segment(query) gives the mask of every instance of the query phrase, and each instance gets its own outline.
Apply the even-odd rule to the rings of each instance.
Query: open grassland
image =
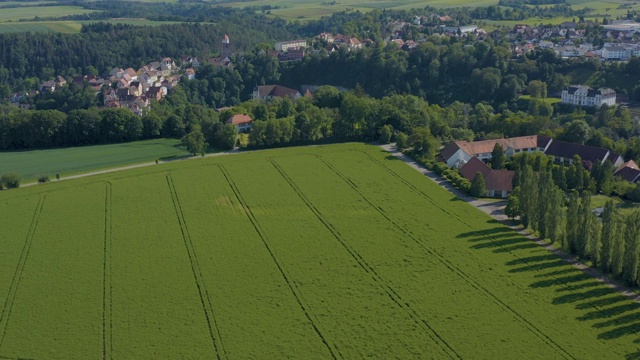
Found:
[[[15,172],[21,175],[26,180],[34,180],[41,175],[48,175],[51,179],[56,174],[63,176],[79,173],[150,161],[162,158],[168,158],[188,155],[187,151],[182,148],[179,140],[171,139],[158,139],[119,144],[101,145],[69,148],[11,152],[0,152],[0,174]]]
[[[47,32],[70,33],[79,33],[83,24],[94,23],[97,21],[31,21],[27,22],[0,22],[0,33],[24,32],[28,31],[35,32]],[[134,19],[123,18],[119,19],[112,19],[102,21],[114,24],[125,24],[137,26],[157,26],[169,24],[175,24],[179,22],[171,21],[154,21],[143,19]]]
[[[452,195],[400,161],[376,147],[358,144],[275,150],[181,162],[22,189],[0,192],[0,318],[0,358],[68,359],[73,358],[154,359],[158,358],[221,359],[274,358],[334,359],[351,358],[594,359],[634,358],[639,355],[640,305],[610,289]]]
[[[32,19],[35,17],[58,17],[79,14],[84,14],[94,12],[94,10],[88,10],[78,6],[35,6],[33,7],[6,8],[0,9],[0,22],[15,21],[22,19]]]

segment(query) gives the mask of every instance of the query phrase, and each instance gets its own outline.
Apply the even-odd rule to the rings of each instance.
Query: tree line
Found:
[[[608,200],[599,218],[591,209],[591,192],[587,190],[580,191],[573,188],[567,192],[554,183],[554,165],[550,160],[545,167],[539,171],[534,171],[532,166],[526,163],[526,158],[519,166],[515,177],[518,185],[509,197],[506,214],[512,218],[519,217],[523,225],[530,228],[542,238],[558,244],[560,248],[589,262],[594,266],[634,286],[640,285],[640,209],[625,217],[620,214],[613,201]]]

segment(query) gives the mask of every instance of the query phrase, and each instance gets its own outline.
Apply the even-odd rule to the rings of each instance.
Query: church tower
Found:
[[[226,58],[230,58],[232,54],[231,44],[228,35],[225,34],[222,40],[222,47],[221,56],[223,59]]]

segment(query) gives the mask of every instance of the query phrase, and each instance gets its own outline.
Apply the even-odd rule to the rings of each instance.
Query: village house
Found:
[[[290,49],[301,48],[303,48],[307,46],[306,40],[302,39],[303,40],[296,40],[279,42],[275,44],[275,50],[279,52],[286,52]]]
[[[629,161],[620,166],[614,173],[614,175],[632,183],[636,183],[640,177],[640,169],[636,163],[632,160]]]
[[[485,180],[485,188],[489,197],[495,197],[506,198],[513,190],[513,185],[514,171],[508,170],[504,170],[492,169],[479,159],[474,157],[461,168],[459,170],[462,176],[471,182],[479,171]]]
[[[265,85],[263,86],[255,86],[253,93],[253,99],[269,100],[277,97],[282,98],[288,97],[292,99],[297,99],[301,97],[301,95],[299,91],[282,86],[278,85]]]
[[[253,119],[249,116],[245,114],[235,114],[230,117],[226,122],[227,124],[231,124],[235,125],[236,129],[237,129],[238,133],[244,133],[250,131],[252,125]]]

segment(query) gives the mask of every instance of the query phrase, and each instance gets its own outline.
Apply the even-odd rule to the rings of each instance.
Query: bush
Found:
[[[0,178],[0,183],[2,183],[7,189],[18,188],[19,188],[21,179],[21,176],[15,173],[8,173],[3,175]]]
[[[50,181],[49,177],[47,175],[43,175],[38,178],[38,183],[45,183]]]

